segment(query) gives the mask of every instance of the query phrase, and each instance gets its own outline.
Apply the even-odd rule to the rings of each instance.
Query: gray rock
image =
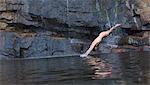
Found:
[[[45,27],[49,26],[55,22],[51,23],[51,19],[55,20],[58,24],[63,23],[67,24],[70,27],[74,26],[91,27],[99,27],[103,28],[104,24],[105,26],[109,26],[112,25],[118,22],[119,23],[126,23],[134,22],[130,10],[128,10],[124,2],[124,0],[120,1],[114,1],[98,0],[94,1],[90,0],[7,0],[5,3],[3,0],[3,4],[1,1],[0,5],[3,5],[0,11],[6,13],[10,16],[12,15],[15,18],[11,18],[11,19],[7,16],[0,16],[0,18],[6,17],[4,18],[7,19],[11,20],[11,22],[9,21],[6,22],[15,23],[21,23],[27,25],[42,26],[43,24],[47,26]],[[10,10],[10,12],[6,11],[9,10]]]
[[[24,57],[37,57],[53,55],[57,55],[70,54],[79,53],[79,50],[78,52],[76,51],[77,49],[84,50],[80,48],[74,49],[77,45],[81,44],[81,45],[85,43],[86,42],[81,42],[81,41],[77,39],[73,39],[57,37],[51,37],[44,34],[24,33],[6,32],[0,32],[0,40],[4,41],[0,43],[0,51],[1,55],[11,58],[15,57],[19,58]]]
[[[0,0],[0,29],[4,31],[0,31],[0,40],[2,41],[0,44],[0,49],[3,55],[17,57],[32,57],[54,55],[58,55],[76,53],[80,53],[84,51],[89,46],[89,42],[93,40],[97,36],[100,31],[106,30],[113,25],[117,23],[122,23],[124,28],[131,29],[136,28],[133,30],[149,30],[149,10],[149,6],[145,0],[141,1],[142,0],[127,0],[129,1],[123,0]],[[104,40],[105,43],[115,45],[123,34],[123,30],[116,31],[109,37]],[[128,43],[133,44],[138,44],[141,42],[130,38]],[[88,39],[89,41],[85,42],[80,41],[80,39]],[[109,48],[103,50],[107,52],[110,51]],[[148,41],[149,37],[143,41],[147,41]],[[70,39],[75,38],[75,41]],[[119,37],[113,37],[117,35]],[[138,11],[143,10],[145,11]]]

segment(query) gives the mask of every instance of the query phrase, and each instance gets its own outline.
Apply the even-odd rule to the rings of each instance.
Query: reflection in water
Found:
[[[148,52],[143,52],[141,53],[135,53],[137,54],[131,53],[111,54],[103,54],[96,56],[96,55],[91,57],[85,58],[84,59],[79,57],[80,56],[68,57],[55,58],[45,59],[41,59],[21,60],[0,60],[0,85],[52,85],[100,85],[98,84],[107,85],[149,85],[150,78],[149,59],[150,53]]]
[[[126,57],[121,57],[121,58],[123,65],[122,71],[124,74],[123,73],[124,78],[128,81],[126,82],[132,83],[128,80],[132,80],[132,82],[139,83],[143,83],[147,85],[148,84],[150,84],[149,82],[150,80],[150,61],[149,63],[150,59],[150,52],[142,52],[144,53],[138,52],[140,53],[134,53],[136,54],[130,53],[129,53],[125,55]],[[120,55],[122,56],[122,54]]]
[[[88,56],[87,60],[86,58],[86,63],[91,66],[91,68],[94,72],[94,74],[92,78],[93,79],[100,79],[109,78],[111,74],[112,70],[112,68],[110,64],[105,62],[105,61],[101,59],[98,57]]]

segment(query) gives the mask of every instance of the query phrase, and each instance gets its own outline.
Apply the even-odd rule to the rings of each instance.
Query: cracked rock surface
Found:
[[[0,0],[0,41],[1,39],[0,45],[1,55],[9,57],[33,57],[53,55],[57,55],[77,53],[83,53],[87,48],[92,40],[97,36],[100,31],[106,30],[113,25],[117,23],[122,23],[123,25],[122,29],[115,32],[111,36],[104,40],[104,44],[111,41],[116,43],[112,43],[118,45],[118,41],[122,46],[124,42],[128,42],[124,45],[139,46],[149,46],[150,37],[141,37],[146,33],[149,35],[150,27],[150,0]],[[140,39],[138,33],[140,32],[141,38]],[[125,40],[127,41],[119,41],[118,39]],[[118,38],[116,39],[112,39],[114,36]],[[127,35],[128,38],[121,36]],[[141,42],[137,42],[139,38]],[[135,36],[134,37],[129,36]]]

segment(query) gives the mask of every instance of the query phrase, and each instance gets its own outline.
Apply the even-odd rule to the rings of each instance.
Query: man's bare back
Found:
[[[100,33],[98,37],[92,42],[89,48],[84,54],[80,55],[80,57],[84,57],[88,56],[88,55],[98,43],[100,43],[104,37],[108,36],[114,29],[120,26],[121,26],[121,24],[117,24],[108,30]]]

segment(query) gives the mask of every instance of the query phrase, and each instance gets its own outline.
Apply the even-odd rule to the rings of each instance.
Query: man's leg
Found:
[[[82,54],[81,57],[84,57],[88,55],[99,42],[100,44],[100,42],[102,38],[99,36],[92,42],[93,43],[89,46],[91,47],[85,52],[87,53]]]

